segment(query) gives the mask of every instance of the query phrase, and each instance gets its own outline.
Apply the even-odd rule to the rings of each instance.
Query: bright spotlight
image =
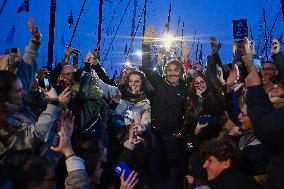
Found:
[[[126,67],[129,67],[133,64],[129,61],[126,61],[125,64]]]
[[[162,37],[163,47],[167,48],[165,49],[170,49],[172,45],[175,41],[176,40],[174,36],[169,33],[167,34]]]
[[[143,51],[139,50],[135,52],[136,55],[141,58],[142,56],[142,52]]]

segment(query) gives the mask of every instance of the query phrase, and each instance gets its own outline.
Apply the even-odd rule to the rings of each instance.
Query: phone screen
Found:
[[[50,88],[50,84],[48,79],[46,78],[44,78],[44,81],[45,89],[49,90]]]
[[[254,65],[259,68],[261,67],[261,60],[258,58],[253,58],[252,60]]]
[[[115,172],[120,176],[122,175],[122,171],[125,170],[124,180],[128,180],[127,179],[131,173],[132,171],[126,163],[122,162],[120,162],[115,168]]]

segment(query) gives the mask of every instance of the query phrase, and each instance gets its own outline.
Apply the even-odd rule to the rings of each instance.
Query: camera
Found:
[[[39,78],[38,81],[38,85],[46,91],[49,91],[51,88],[50,80],[50,76],[49,73],[47,74],[42,78]]]

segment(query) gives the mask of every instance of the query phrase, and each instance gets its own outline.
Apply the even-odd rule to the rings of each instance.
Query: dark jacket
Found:
[[[268,167],[267,174],[267,181],[269,188],[283,188],[284,182],[284,136],[284,126],[283,122],[284,112],[284,107],[279,109],[275,110],[266,93],[264,89],[260,85],[258,86],[249,87],[248,90],[247,95],[248,113],[254,129],[256,137],[265,145],[269,148],[272,153],[270,163]]]
[[[246,175],[237,169],[235,168],[230,168],[223,170],[218,176],[218,177],[213,180],[209,181],[208,181],[207,185],[211,188],[209,189],[261,189],[262,187],[255,181],[250,177]]]
[[[272,55],[273,62],[275,63],[279,71],[280,79],[283,80],[284,78],[284,56],[282,52],[279,52],[279,53]]]
[[[210,139],[217,137],[219,133],[224,125],[225,121],[225,100],[224,96],[220,94],[216,94],[206,92],[200,97],[195,94],[190,93],[187,101],[185,119],[185,131],[186,135],[196,148],[203,142]],[[200,133],[197,136],[194,132],[200,117],[205,115],[209,115],[215,118],[216,121],[209,123],[206,127],[202,129]]]
[[[168,83],[164,77],[160,76],[158,72],[153,71],[153,68],[151,62],[150,49],[150,45],[142,43],[142,48],[143,53],[142,60],[142,70],[145,74],[147,79],[150,83],[154,89],[153,98],[153,103],[151,104],[152,118],[152,123],[160,132],[169,134],[176,133],[180,131],[183,123],[183,119],[185,100],[185,96],[186,86],[184,81],[180,80],[179,86],[173,86]]]
[[[143,133],[144,142],[136,145],[132,144],[127,141],[124,143],[124,147],[120,156],[120,161],[124,161],[130,168],[138,172],[139,182],[136,188],[155,188],[161,181],[162,175],[167,173],[162,172],[163,168],[161,162],[162,156],[160,145],[161,147],[159,136],[155,130],[155,129],[149,126],[146,132]]]

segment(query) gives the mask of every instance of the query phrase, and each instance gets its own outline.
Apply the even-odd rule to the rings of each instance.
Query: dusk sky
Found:
[[[232,20],[239,19],[248,19],[248,24],[252,29],[252,33],[256,43],[263,43],[263,34],[264,28],[259,26],[263,21],[263,7],[266,11],[268,31],[270,31],[280,7],[280,0],[240,0],[236,1],[230,0],[225,1],[217,0],[148,0],[147,13],[147,25],[153,25],[157,31],[157,36],[160,36],[164,28],[167,18],[170,1],[172,6],[170,29],[174,35],[177,31],[178,19],[185,22],[184,35],[190,46],[192,46],[194,33],[196,29],[196,38],[199,38],[204,48],[204,56],[208,55],[209,51],[209,37],[214,36],[223,43],[220,53],[223,63],[227,63],[231,62],[232,56],[232,44],[233,40],[232,27]],[[39,58],[39,65],[44,66],[47,62],[47,54],[50,0],[30,0],[30,12],[22,12],[17,14],[18,8],[24,0],[8,0],[0,16],[1,27],[0,36],[1,42],[0,47],[0,51],[4,53],[5,48],[20,47],[22,52],[30,37],[27,26],[28,17],[32,17],[43,35]],[[122,17],[129,1],[131,1],[120,27],[104,64],[107,71],[111,73],[122,65],[127,57],[124,54],[125,45],[130,43],[131,24],[133,15],[133,4],[134,0],[108,0],[114,2],[112,3],[105,1],[103,10],[104,18],[103,25],[102,48],[101,57],[104,58],[106,52]],[[54,53],[57,62],[63,58],[66,47],[68,44],[77,20],[83,1],[84,0],[57,0]],[[98,8],[99,0],[87,0],[72,46],[82,51],[81,61],[89,49],[93,49],[96,45],[97,37],[98,15]],[[278,38],[284,30],[284,26],[281,13],[275,25],[273,35]],[[138,28],[134,46],[134,51],[141,49],[141,41],[143,20]],[[137,26],[143,7],[144,1],[138,0],[137,13],[135,27]],[[71,9],[73,14],[73,24],[70,29],[67,22]],[[14,36],[11,37],[11,31],[14,24],[15,28]],[[141,60],[137,57],[136,62],[137,65],[141,64]],[[1,6],[5,0],[0,0]],[[6,39],[10,36],[10,41]]]

